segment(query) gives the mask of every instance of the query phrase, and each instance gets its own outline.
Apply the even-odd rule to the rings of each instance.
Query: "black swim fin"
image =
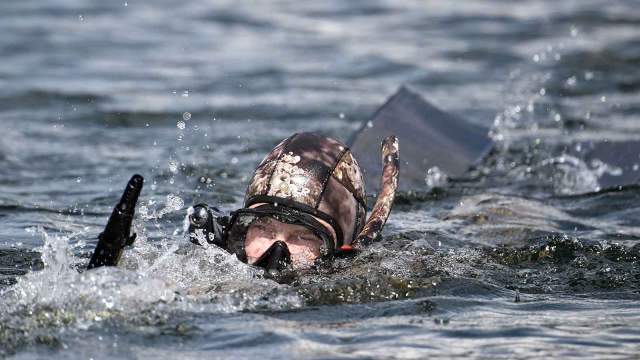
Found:
[[[119,202],[113,211],[104,230],[99,236],[99,240],[89,263],[87,269],[104,266],[117,266],[124,248],[126,246],[132,245],[136,237],[135,233],[130,236],[130,231],[136,204],[139,196],[142,189],[144,180],[142,176],[135,174],[129,181]]]
[[[380,144],[388,135],[395,135],[402,147],[402,158],[398,189],[402,191],[423,189],[426,185],[425,179],[427,172],[430,168],[437,167],[449,177],[456,178],[464,176],[468,169],[479,162],[491,150],[492,142],[488,135],[488,129],[471,123],[437,108],[429,103],[418,94],[402,86],[383,106],[378,109],[371,119],[365,121],[360,129],[347,142],[362,169],[368,194],[379,190],[379,171],[380,165],[379,150]]]

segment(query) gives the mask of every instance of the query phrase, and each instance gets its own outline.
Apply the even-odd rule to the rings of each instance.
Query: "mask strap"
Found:
[[[398,140],[395,135],[390,135],[383,140],[381,149],[383,169],[382,169],[380,189],[379,193],[371,213],[366,223],[363,228],[357,236],[353,243],[353,248],[357,250],[365,246],[370,244],[379,237],[389,215],[392,207],[396,189],[398,184],[399,164],[399,147]]]

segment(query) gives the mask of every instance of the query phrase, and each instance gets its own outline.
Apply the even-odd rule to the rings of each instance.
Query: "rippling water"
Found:
[[[597,180],[607,169],[565,155],[567,144],[587,139],[637,139],[640,135],[640,16],[636,1],[477,1],[444,3],[440,1],[336,1],[319,3],[226,1],[25,1],[0,3],[0,355],[18,358],[219,358],[423,358],[427,356],[486,358],[580,357],[631,358],[640,352],[640,265],[640,187],[602,190]],[[195,249],[186,243],[181,228],[186,206],[199,200],[231,209],[239,205],[253,167],[277,141],[296,131],[316,131],[345,140],[401,84],[407,84],[439,107],[490,128],[498,146],[468,179],[399,195],[383,241],[352,260],[341,260],[314,273],[301,274],[292,285],[277,285],[218,249]],[[135,226],[140,240],[125,256],[123,268],[79,273],[128,177],[137,171],[147,178]]]

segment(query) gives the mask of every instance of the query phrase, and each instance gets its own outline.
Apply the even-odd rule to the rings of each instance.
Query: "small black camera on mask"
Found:
[[[188,230],[189,236],[189,240],[196,245],[202,245],[205,243],[212,244],[224,248],[225,246],[224,233],[223,231],[224,227],[223,222],[227,219],[221,211],[215,207],[211,207],[206,204],[197,204],[190,209],[188,217],[189,225]]]

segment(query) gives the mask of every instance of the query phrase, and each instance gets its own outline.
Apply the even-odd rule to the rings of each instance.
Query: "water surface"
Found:
[[[0,3],[0,293],[0,355],[19,359],[44,358],[421,358],[428,357],[505,358],[573,357],[632,358],[640,351],[640,266],[640,187],[602,189],[597,178],[620,170],[569,156],[573,143],[593,139],[637,139],[640,135],[640,14],[635,1],[474,1],[444,4],[440,1],[333,1],[320,3],[228,1],[177,2],[28,0]],[[204,201],[230,210],[240,205],[251,170],[278,141],[296,131],[315,131],[344,140],[403,83],[443,109],[490,128],[497,147],[467,179],[399,194],[383,240],[352,260],[343,259],[317,271],[302,274],[291,285],[278,285],[220,250],[193,248],[184,239],[182,223],[188,204]],[[147,178],[134,226],[140,238],[126,254],[122,268],[81,272],[110,211],[130,175],[137,171]]]

